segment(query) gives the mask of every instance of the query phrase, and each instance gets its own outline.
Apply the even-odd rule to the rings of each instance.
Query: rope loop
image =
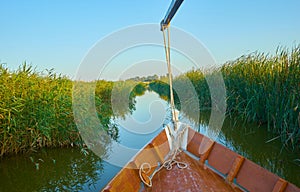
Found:
[[[152,187],[152,179],[153,175],[152,177],[153,173],[151,176],[146,175],[150,172],[151,168],[151,165],[149,163],[145,162],[146,163],[142,163],[139,170],[139,174],[140,178],[144,184],[145,184],[149,187]],[[145,167],[143,166],[147,166],[146,169],[145,171]]]
[[[176,164],[176,166],[180,169],[184,169],[188,167],[187,163],[175,160],[174,158],[173,160],[171,159],[166,161],[165,161],[163,165],[167,170],[171,170],[172,169],[174,164]]]
[[[139,171],[139,175],[142,182],[149,187],[152,187],[152,179],[155,175],[157,173],[163,168],[164,168],[169,171],[172,170],[173,166],[173,165],[177,164],[175,165],[180,169],[184,169],[188,167],[188,164],[184,162],[178,161],[174,159],[170,159],[168,160],[167,160],[159,167],[155,170],[154,171],[150,176],[146,175],[151,171],[151,166],[150,164],[146,162],[141,164]]]
[[[170,103],[172,115],[172,121],[174,130],[172,131],[171,132],[171,127],[168,126],[169,129],[171,134],[172,143],[170,144],[171,149],[168,156],[162,165],[158,166],[149,177],[148,173],[149,174],[151,170],[151,165],[148,163],[142,163],[139,169],[139,175],[142,182],[149,187],[152,187],[152,179],[157,172],[164,168],[168,171],[172,169],[175,164],[179,169],[184,169],[188,167],[188,164],[184,162],[178,161],[177,162],[176,157],[179,151],[180,151],[179,147],[179,143],[182,138],[183,135],[186,128],[180,131],[177,129],[180,127],[177,127],[178,119],[176,112],[174,100],[172,80],[172,74],[170,56],[170,31],[168,26],[166,29],[167,30],[167,34],[165,34],[165,30],[163,30],[164,45],[167,65],[168,69],[168,73],[170,90]]]

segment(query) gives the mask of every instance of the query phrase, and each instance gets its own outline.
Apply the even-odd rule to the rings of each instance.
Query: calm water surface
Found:
[[[70,148],[62,149],[45,149],[35,153],[7,157],[0,160],[0,192],[13,191],[100,191],[109,181],[121,168],[105,161],[92,153],[85,155],[78,149]],[[249,124],[245,125],[241,122],[226,119],[223,127],[217,141],[269,170],[299,186],[300,186],[300,152],[291,152],[281,147],[281,143],[277,140],[269,141],[275,137],[267,133],[265,128]],[[143,96],[137,97],[135,106],[136,110],[131,114],[126,114],[124,118],[118,118],[113,121],[119,125],[119,137],[118,142],[125,147],[132,148],[137,150],[141,148],[163,129],[163,125],[169,122],[170,117],[165,110],[168,106],[167,102],[159,98],[157,94],[153,92],[146,92]],[[200,120],[197,124],[190,114],[181,114],[180,120],[189,124],[200,132],[205,134],[209,128],[208,125],[209,114],[202,112]]]

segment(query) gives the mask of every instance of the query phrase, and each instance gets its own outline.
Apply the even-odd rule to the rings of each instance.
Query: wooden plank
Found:
[[[262,192],[272,191],[276,183],[279,178],[278,176],[270,172],[247,159],[245,159],[237,175],[236,180],[238,184],[244,188],[249,191]]]
[[[288,182],[281,178],[279,178],[274,187],[272,192],[284,192],[287,186]]]
[[[202,140],[202,142],[199,148],[199,153],[201,154],[200,156],[200,160],[201,164],[204,164],[205,162],[208,158],[213,147],[215,143],[215,142],[210,139],[209,138],[204,136]]]
[[[204,191],[243,191],[240,187],[249,191],[262,192],[268,191],[277,192],[285,191],[286,192],[300,192],[298,187],[280,178],[274,174],[259,166],[249,160],[214,142],[208,138],[190,129],[189,128],[188,144],[187,148],[189,152],[199,157],[200,161],[191,157],[184,152],[179,153],[177,160],[188,163],[188,168],[184,169],[180,169],[174,165],[173,169],[169,171],[164,168],[154,176],[152,181],[153,187],[151,188],[145,187],[141,189],[141,181],[139,177],[139,168],[142,163],[146,162],[150,163],[152,167],[149,176],[157,166],[157,162],[162,162],[169,149],[168,143],[165,131],[163,131],[142,150],[137,154],[135,158],[122,169],[107,186],[103,191],[111,192],[118,191],[195,191],[199,192]],[[203,165],[207,158],[209,165],[223,174],[227,175],[226,179],[212,170],[211,168]],[[236,177],[236,183],[232,183]]]
[[[169,148],[165,131],[163,131],[156,137],[137,154],[132,161],[125,166],[111,181],[103,190],[105,192],[134,191],[138,191],[141,185],[141,181],[138,172],[140,167],[142,163],[150,163],[151,169],[148,176],[155,170],[158,165],[158,162],[163,162],[163,154],[168,152]]]
[[[189,129],[188,134],[188,138],[187,151],[188,151],[197,157],[199,157],[202,164],[206,161],[212,148],[214,144],[214,141],[213,141],[207,137],[197,132],[190,128]]]
[[[153,185],[152,188],[145,187],[142,191],[155,191],[159,192],[159,191],[163,192],[168,191],[179,191],[202,192],[209,192],[218,191],[222,192],[241,191],[240,189],[232,187],[231,185],[225,182],[223,178],[211,170],[202,166],[200,162],[194,159],[183,152],[182,152],[177,156],[177,160],[187,163],[188,167],[185,169],[179,169],[175,164],[170,171],[163,169],[154,176],[152,182]]]
[[[187,150],[194,155],[198,157],[202,156],[201,155],[200,151],[200,147],[203,137],[204,136],[196,132],[192,129],[189,129],[188,132],[188,137]]]
[[[299,188],[293,184],[289,183],[288,184],[286,188],[285,192],[300,192],[300,188]]]
[[[155,150],[161,161],[162,162],[163,162],[165,157],[169,152],[170,151],[169,144],[167,139],[166,132],[163,130],[158,136],[154,138],[151,142],[152,148],[153,146]]]
[[[231,183],[231,181],[232,183],[234,179],[238,173],[241,167],[241,166],[245,159],[243,156],[239,155],[238,155],[235,160],[229,173],[227,176],[226,180]]]
[[[141,151],[140,151],[134,159],[134,161],[138,169],[139,169],[142,164],[145,163],[149,163],[152,169],[155,169],[158,165],[158,163],[162,163],[162,162],[159,157],[156,153],[155,147],[154,149],[151,144],[149,144]]]
[[[119,173],[103,190],[103,192],[111,192],[130,191],[137,191],[140,187],[140,180],[138,175],[135,169],[124,168]]]
[[[237,158],[238,154],[218,143],[215,143],[213,146],[208,158],[208,164],[224,175],[227,175],[230,171],[234,163],[236,158]]]

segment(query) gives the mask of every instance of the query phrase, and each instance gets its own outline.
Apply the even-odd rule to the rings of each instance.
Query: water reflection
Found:
[[[234,119],[227,117],[224,122],[222,129],[216,141],[249,159],[272,172],[289,181],[299,186],[300,186],[300,177],[298,177],[300,168],[300,164],[298,160],[300,157],[300,151],[292,152],[287,150],[278,139],[276,140],[272,140],[277,136],[267,132],[267,127],[258,126],[252,123],[245,123],[244,121],[234,118]],[[183,113],[180,120],[191,125],[194,129],[207,136],[207,132],[210,128],[209,127],[210,112],[201,112],[199,122],[193,117],[193,113]]]
[[[268,132],[267,131],[267,127],[259,126],[253,123],[246,123],[243,121],[236,118],[231,118],[227,117],[224,121],[221,131],[219,129],[215,130],[210,125],[211,114],[209,110],[204,111],[200,111],[200,116],[195,112],[195,107],[189,107],[181,109],[180,121],[189,125],[199,132],[207,136],[218,134],[216,141],[231,149],[281,177],[299,186],[300,186],[300,164],[299,160],[300,158],[300,151],[296,151],[292,152],[285,148],[279,140],[272,140],[277,136]],[[151,89],[159,94],[161,99],[168,101],[168,92],[164,92],[158,93],[161,89],[168,90],[165,86],[169,86],[161,82],[157,82],[151,86]],[[185,105],[186,100],[179,100],[184,103],[179,103],[177,94],[175,95],[176,105],[178,109]]]
[[[0,173],[1,177],[0,184],[0,191],[99,191],[99,186],[98,182],[102,179],[103,167],[103,163],[99,157],[91,153],[86,156],[80,153],[79,149],[65,149],[53,149],[43,150],[38,153],[24,155],[20,155],[4,159],[1,160],[0,167]]]
[[[97,156],[90,152],[88,156],[84,156],[79,149],[47,149],[36,153],[5,158],[0,160],[0,191],[100,191],[120,169],[120,168],[103,161]],[[299,162],[294,159],[300,159],[300,153],[292,153],[281,147],[281,142],[277,140],[266,142],[275,137],[266,132],[265,128],[257,126],[253,124],[244,124],[242,121],[234,120],[227,118],[220,133],[217,141],[229,148],[244,156],[293,183],[300,186],[299,168]],[[166,100],[162,100],[155,92],[144,91],[142,96],[137,96],[133,97],[135,110],[123,109],[120,117],[112,117],[111,121],[117,125],[119,136],[117,140],[119,144],[137,150],[143,146],[158,133],[169,120],[168,112],[162,109],[168,108],[168,104]],[[188,111],[181,112],[180,120],[194,127],[194,129],[205,134],[209,129],[209,124],[210,112],[201,112],[199,118]],[[142,129],[153,129],[153,126],[148,121],[152,119],[160,127],[145,134],[139,134],[129,129],[132,124],[125,121],[130,117],[139,122],[141,126],[136,126]],[[155,119],[150,116],[154,113],[159,116],[163,116],[164,122],[160,119]],[[117,153],[116,158],[124,158]]]
[[[169,122],[169,118],[167,118],[168,114],[166,110],[168,107],[168,103],[165,101],[160,99],[158,95],[154,92],[147,91],[142,97],[136,97],[136,110],[131,113],[126,115],[124,119],[120,118],[115,119],[115,123],[118,124],[120,136],[118,140],[121,144],[127,147],[135,149],[140,149],[159,133],[163,128],[165,124]]]
[[[144,95],[135,97],[136,104],[135,102],[136,109],[132,112],[127,114],[123,117],[115,118],[113,120],[116,125],[118,125],[119,133],[118,143],[114,142],[110,151],[109,157],[105,159],[105,160],[114,165],[120,166],[121,167],[125,166],[128,161],[145,145],[159,133],[163,129],[165,122],[167,114],[166,109],[168,105],[166,101],[160,99],[157,93],[146,91]]]
[[[134,81],[126,80],[128,81],[121,81],[115,82],[113,87],[111,91],[111,101],[110,99],[112,111],[112,115],[118,118],[122,117],[124,120],[126,115],[132,113],[135,109],[136,111],[135,103],[136,105],[136,97],[144,95],[147,89],[147,84]]]
[[[255,124],[246,124],[242,121],[227,119],[224,124],[222,132],[219,137],[219,142],[223,143],[224,145],[258,164],[272,172],[289,181],[298,185],[300,185],[300,177],[298,177],[300,168],[300,163],[295,160],[300,158],[300,152],[291,152],[286,149],[279,140],[271,140],[277,136],[269,133],[268,133],[266,127],[259,127]]]

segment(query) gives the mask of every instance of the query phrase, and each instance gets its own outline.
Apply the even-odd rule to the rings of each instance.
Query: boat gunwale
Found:
[[[262,167],[258,165],[252,161],[227,148],[221,144],[212,141],[212,144],[210,144],[210,148],[206,150],[206,153],[199,153],[201,143],[203,138],[209,140],[209,138],[202,134],[196,131],[191,128],[188,128],[188,136],[187,149],[182,151],[185,153],[196,161],[200,162],[200,166],[213,172],[223,178],[224,182],[232,186],[233,190],[237,189],[241,191],[248,191],[252,190],[259,191],[265,191],[260,188],[266,188],[271,189],[268,191],[277,192],[300,192],[300,188],[293,184],[285,180],[273,173]],[[163,143],[168,143],[165,131],[163,130],[153,139],[148,143],[125,165],[106,186],[102,191],[104,192],[113,191],[119,187],[115,185],[120,185],[126,184],[120,181],[122,173],[127,172],[130,168],[131,181],[139,182],[131,186],[133,190],[140,191],[142,186],[139,176],[138,172],[140,160],[138,159],[139,155],[143,153],[147,149],[151,148],[155,148],[155,154],[158,159],[158,162],[162,163],[162,156],[166,156],[165,152],[161,152],[158,147]],[[214,149],[215,143],[219,147],[223,148],[227,151],[231,151],[231,153],[237,155],[231,167],[230,171],[226,174],[209,164],[210,154]],[[242,183],[238,182],[239,174],[247,168],[243,167],[245,161],[246,162],[250,163],[254,169],[257,169],[259,174],[262,174],[264,176],[272,177],[268,184],[271,186],[261,186],[267,184],[261,181],[257,183],[248,183],[251,181],[256,181],[255,178],[249,178],[249,181],[244,180],[248,178],[239,178],[243,181]],[[158,164],[151,167],[151,172],[155,170]],[[198,153],[197,153],[194,145],[198,145]],[[136,179],[132,178],[136,176]],[[133,184],[132,182],[129,183]]]

